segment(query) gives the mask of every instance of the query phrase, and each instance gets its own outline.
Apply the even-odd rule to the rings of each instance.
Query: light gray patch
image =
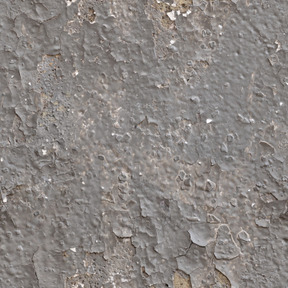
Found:
[[[230,260],[235,258],[239,256],[240,252],[240,250],[235,243],[229,228],[227,225],[222,225],[218,228],[217,233],[217,235],[215,249],[214,254],[217,259]]]
[[[217,226],[212,224],[204,223],[193,223],[192,225],[191,223],[191,227],[189,230],[190,238],[193,243],[201,247],[203,247],[207,246],[208,243],[214,240],[215,235],[215,231],[217,228]]]

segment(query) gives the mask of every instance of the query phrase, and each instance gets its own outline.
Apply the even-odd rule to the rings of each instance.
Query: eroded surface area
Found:
[[[0,59],[1,111],[0,164],[1,168],[0,287],[71,288],[155,287],[196,288],[236,287],[287,288],[288,231],[287,108],[288,67],[287,62],[288,3],[284,1],[245,0],[144,0],[80,0],[20,1],[8,0],[0,2]]]

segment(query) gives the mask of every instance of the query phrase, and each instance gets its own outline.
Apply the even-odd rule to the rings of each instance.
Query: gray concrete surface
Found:
[[[1,168],[0,287],[30,288],[125,288],[132,287],[217,288],[224,287],[247,288],[288,288],[288,227],[287,109],[288,73],[287,50],[288,2],[261,0],[142,0],[0,0],[0,36],[1,145],[0,162]]]

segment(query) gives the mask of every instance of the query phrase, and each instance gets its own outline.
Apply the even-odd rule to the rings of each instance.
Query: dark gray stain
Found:
[[[288,229],[287,104],[288,66],[287,62],[288,2],[261,0],[117,0],[18,0],[5,0],[0,3],[0,88],[1,97],[0,178],[1,187],[0,220],[0,287],[39,288],[127,288],[131,287],[218,288],[222,287],[247,288],[287,288]]]

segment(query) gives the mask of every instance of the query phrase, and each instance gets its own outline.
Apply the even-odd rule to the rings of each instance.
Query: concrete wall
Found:
[[[31,288],[124,288],[133,287],[216,288],[224,287],[255,288],[287,288],[288,227],[287,110],[288,66],[287,62],[288,2],[261,0],[137,0],[1,0],[0,5],[0,87],[1,95],[0,124],[1,205],[0,218],[0,287]]]

